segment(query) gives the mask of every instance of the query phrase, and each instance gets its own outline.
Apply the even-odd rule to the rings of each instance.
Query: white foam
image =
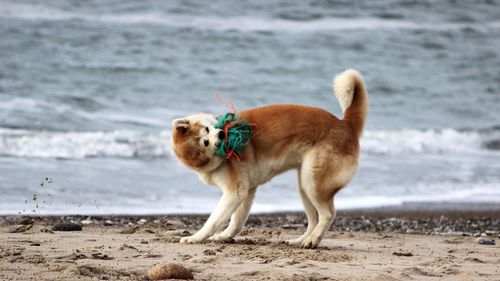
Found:
[[[367,195],[344,196],[341,191],[336,198],[335,204],[340,209],[346,209],[369,208],[388,206],[396,206],[411,202],[415,203],[434,202],[452,202],[477,203],[481,202],[500,203],[500,183],[463,183],[425,183],[426,189],[417,194],[399,195],[390,194],[386,195],[379,194]],[[394,190],[394,187],[388,186],[383,190]]]
[[[470,152],[478,152],[486,150],[483,144],[486,138],[500,138],[500,132],[490,132],[487,136],[475,131],[464,132],[453,129],[435,130],[409,130],[387,131],[366,131],[361,140],[361,145],[362,151],[369,153],[391,154],[404,153],[447,153]]]
[[[88,14],[65,11],[38,5],[29,5],[0,2],[0,17],[34,21],[59,21],[76,20],[114,24],[141,25],[145,24],[187,28],[217,30],[235,30],[245,32],[267,31],[272,32],[307,32],[349,30],[449,30],[473,29],[483,31],[500,28],[500,21],[493,21],[485,23],[417,22],[405,20],[401,20],[374,18],[328,18],[304,21],[250,17],[222,17],[190,16],[174,14],[162,14],[157,12],[118,14]]]
[[[0,128],[0,155],[12,157],[37,158],[57,158],[78,159],[92,157],[113,157],[136,158],[164,157],[168,156],[170,136],[168,131],[144,132],[123,130],[104,132],[95,131],[91,132],[68,132],[34,131]],[[463,132],[452,129],[437,130],[366,131],[361,141],[362,152],[370,154],[423,154],[492,153],[500,153],[484,147],[484,141],[492,139],[500,139],[500,131],[491,131],[487,133],[472,132]],[[149,123],[156,124],[156,120],[148,120]]]
[[[150,134],[132,131],[92,132],[53,132],[0,129],[0,155],[14,157],[39,158],[70,158],[105,157],[122,157],[127,158],[148,157],[166,157],[169,149],[169,134],[166,130],[155,134]]]

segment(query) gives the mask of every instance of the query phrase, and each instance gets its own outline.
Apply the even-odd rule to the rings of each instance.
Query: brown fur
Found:
[[[343,73],[337,85],[340,93],[335,92],[344,108],[344,118],[340,119],[323,109],[308,106],[289,104],[281,104],[265,106],[240,112],[240,117],[255,126],[249,145],[243,150],[247,160],[243,163],[232,158],[224,162],[215,162],[219,156],[210,157],[208,150],[200,148],[200,131],[203,127],[196,123],[185,125],[189,118],[178,121],[173,137],[173,144],[175,153],[183,163],[197,171],[199,176],[207,183],[219,186],[226,195],[205,225],[198,233],[182,240],[190,243],[204,240],[207,236],[212,234],[219,225],[232,214],[230,226],[216,239],[233,237],[248,214],[255,188],[276,175],[291,169],[297,169],[299,174],[299,188],[308,219],[311,223],[304,235],[298,238],[294,244],[299,243],[303,248],[316,247],[336,215],[332,197],[352,179],[357,168],[360,148],[359,143],[368,109],[366,90],[360,74],[351,70]],[[201,120],[200,116],[190,116],[191,120]]]
[[[200,139],[198,136],[198,131],[204,128],[198,124],[194,124],[187,127],[177,127],[173,134],[173,140],[176,145],[176,149],[174,151],[176,155],[182,162],[188,166],[196,168],[200,168],[206,165],[210,162],[210,158],[203,153],[198,144]]]

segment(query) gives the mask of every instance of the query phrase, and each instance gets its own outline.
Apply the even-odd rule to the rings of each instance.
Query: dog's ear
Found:
[[[188,120],[184,118],[179,118],[172,121],[172,127],[176,129],[178,131],[184,133],[189,129],[190,125]]]

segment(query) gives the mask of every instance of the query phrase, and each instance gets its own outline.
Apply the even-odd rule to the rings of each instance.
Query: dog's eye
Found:
[[[206,148],[207,146],[208,148],[209,142],[208,140],[204,140],[204,144]]]
[[[210,128],[206,127],[205,130],[208,134],[209,133],[209,129]]]

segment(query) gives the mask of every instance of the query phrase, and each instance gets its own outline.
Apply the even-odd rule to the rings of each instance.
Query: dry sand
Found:
[[[66,232],[50,231],[50,222],[46,220],[28,225],[23,233],[8,233],[15,227],[4,222],[0,229],[0,280],[148,280],[145,276],[148,269],[157,264],[169,262],[178,263],[193,271],[195,280],[433,280],[500,280],[500,245],[479,245],[474,236],[450,235],[416,235],[381,231],[363,232],[331,231],[327,233],[319,249],[306,250],[284,245],[280,241],[298,236],[305,229],[292,225],[271,227],[261,226],[248,228],[232,243],[209,243],[194,245],[178,244],[178,235],[187,227],[180,221],[171,221],[166,227],[164,223],[147,223],[135,226],[92,224],[83,227],[83,231]],[[186,230],[193,232],[194,226]]]

